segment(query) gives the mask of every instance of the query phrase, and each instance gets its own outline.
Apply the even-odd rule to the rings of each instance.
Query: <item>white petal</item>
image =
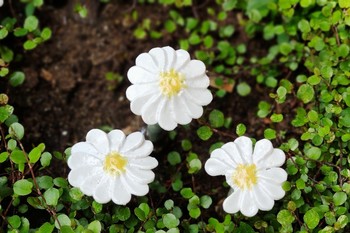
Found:
[[[212,176],[225,175],[226,171],[231,168],[230,167],[230,166],[221,160],[215,159],[217,158],[211,158],[207,160],[205,164],[205,170],[208,174]]]
[[[171,103],[173,114],[174,120],[179,124],[185,125],[190,123],[192,119],[188,114],[180,97],[176,96],[175,97],[171,99]]]
[[[126,173],[125,175],[121,176],[120,177],[122,182],[127,191],[137,196],[143,196],[147,194],[149,190],[149,189],[148,185],[138,183]]]
[[[258,172],[257,176],[260,178],[264,179],[268,182],[273,182],[277,184],[280,184],[287,180],[287,173],[284,169],[275,167],[266,170],[262,170]]]
[[[104,176],[101,180],[96,188],[94,194],[93,192],[93,197],[97,203],[103,204],[108,203],[111,199],[111,178],[107,176]]]
[[[165,70],[168,71],[169,71],[169,70],[174,68],[174,64],[176,60],[176,54],[174,49],[169,46],[168,46],[161,48],[165,51],[166,57],[166,61]]]
[[[258,211],[258,208],[252,196],[252,192],[248,190],[243,190],[241,196],[242,194],[242,198],[240,204],[241,204],[240,209],[242,214],[248,217],[252,217],[256,215]]]
[[[75,153],[70,155],[67,162],[69,168],[71,169],[75,169],[82,166],[93,166],[100,165],[101,167],[102,161],[102,160],[95,157],[91,155],[84,152],[75,152]]]
[[[123,145],[122,146],[120,150],[120,153],[125,154],[128,152],[137,148],[143,144],[145,140],[143,134],[140,132],[136,132],[129,134],[126,138]]]
[[[161,103],[161,101],[163,101],[161,93],[160,93],[151,97],[146,104],[144,104],[141,112],[143,121],[147,124],[150,125],[156,124],[158,121],[158,115],[157,110]]]
[[[155,175],[151,170],[146,170],[140,169],[130,166],[129,166],[126,171],[130,177],[138,183],[145,184],[146,184],[150,183],[154,181]]]
[[[106,155],[109,151],[109,140],[106,133],[104,131],[97,129],[93,129],[89,131],[86,136],[86,141],[90,143],[102,154]]]
[[[97,155],[98,153],[97,149],[91,144],[87,142],[79,142],[75,144],[74,144],[71,150],[71,154],[80,153],[84,153],[98,157]]]
[[[224,201],[223,204],[223,208],[226,213],[230,213],[233,214],[238,212],[240,208],[241,192],[241,190],[237,189],[238,190],[234,190]]]
[[[210,81],[208,76],[204,75],[203,76],[199,76],[199,77],[187,80],[186,81],[186,86],[189,88],[201,88],[206,89],[209,85]]]
[[[120,151],[120,147],[124,142],[126,136],[125,135],[123,131],[116,129],[111,131],[108,134],[108,136],[110,144],[110,151],[116,151],[116,152]]]
[[[184,94],[188,100],[192,101],[197,104],[200,105],[207,105],[212,101],[213,97],[211,93],[208,89],[199,89],[187,88],[185,89],[184,90]]]
[[[188,52],[184,50],[180,49],[178,50],[176,50],[176,62],[174,64],[174,69],[178,71],[184,67],[184,66],[188,64],[190,60],[190,56]]]
[[[162,72],[163,71],[167,71],[165,70],[166,66],[166,57],[165,50],[164,50],[161,48],[157,47],[152,49],[149,51],[149,54],[153,57],[153,61],[157,64],[158,70]]]
[[[229,142],[225,144],[220,148],[230,157],[230,158],[233,162],[234,165],[235,163],[235,167],[239,164],[244,164],[247,162],[242,157],[241,153],[238,148],[236,144],[233,142]]]
[[[259,185],[255,185],[253,188],[252,194],[253,194],[255,202],[256,203],[258,208],[261,210],[267,211],[272,209],[274,204],[274,200],[263,190],[261,189]]]
[[[150,72],[144,68],[139,66],[134,66],[130,68],[127,73],[128,80],[133,84],[153,83],[154,83],[158,81],[158,74],[155,74]]]
[[[148,140],[144,140],[144,142],[137,148],[132,149],[127,152],[123,153],[124,156],[128,158],[141,158],[146,157],[151,154],[151,153],[153,150],[153,144],[152,142]]]
[[[146,83],[148,84],[137,84],[129,86],[126,91],[126,96],[129,101],[132,101],[136,99],[137,98],[142,97],[146,95],[153,94],[159,92],[159,87],[157,83],[150,83],[152,84]]]
[[[278,167],[283,165],[285,161],[285,153],[280,149],[273,149],[272,153],[268,154],[265,158],[258,163],[260,168],[267,168]]]
[[[203,110],[202,106],[196,104],[192,102],[192,101],[185,98],[181,98],[181,99],[183,103],[184,108],[187,112],[188,114],[191,118],[196,119],[200,118],[203,114]]]
[[[237,165],[235,161],[236,160],[233,160],[231,155],[222,147],[220,148],[218,148],[213,151],[212,152],[210,157],[213,158],[217,159],[221,161],[228,166],[232,168],[235,168]]]
[[[81,190],[85,195],[92,196],[96,189],[98,185],[101,181],[103,177],[104,174],[102,170],[99,171],[101,172],[98,172],[86,178],[82,183],[80,187]]]
[[[84,180],[91,175],[91,172],[94,167],[90,166],[84,166],[70,171],[68,175],[68,180],[71,185],[75,187],[80,187]]]
[[[174,117],[173,117],[169,100],[167,100],[159,110],[159,126],[165,130],[170,131],[176,128],[177,124],[177,122],[175,122]]]
[[[283,190],[281,185],[277,185],[264,180],[265,179],[260,179],[258,183],[258,184],[260,187],[262,189],[272,198],[275,200],[278,200],[283,198],[285,194],[285,191]]]
[[[151,93],[152,94],[150,94],[143,96],[137,98],[132,101],[131,100],[130,107],[131,111],[135,114],[137,115],[141,115],[144,107],[149,100],[155,95]]]
[[[158,166],[158,162],[157,159],[148,156],[148,157],[132,159],[129,164],[130,164],[131,167],[135,167],[141,169],[153,169],[157,167]]]
[[[206,68],[203,62],[199,60],[191,60],[184,66],[180,69],[178,71],[184,74],[186,78],[186,79],[190,79],[198,77],[205,75],[206,69]]]
[[[153,73],[157,74],[161,71],[159,71],[155,61],[154,61],[152,56],[148,53],[141,53],[136,59],[136,66],[139,66],[148,71],[151,73]]]
[[[264,139],[257,141],[254,148],[253,157],[253,162],[256,163],[257,163],[265,158],[267,155],[271,153],[273,149],[273,145],[272,145],[271,141],[267,140],[268,139]]]
[[[126,189],[122,183],[120,177],[116,177],[112,183],[112,200],[115,204],[122,205],[126,205],[131,199],[131,195]]]
[[[245,136],[241,136],[234,140],[234,142],[239,150],[242,157],[247,163],[252,163],[252,152],[253,148],[252,147],[252,143],[251,139]]]

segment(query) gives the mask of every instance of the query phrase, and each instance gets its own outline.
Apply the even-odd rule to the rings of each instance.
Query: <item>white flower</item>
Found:
[[[274,200],[278,200],[284,197],[285,192],[282,188],[282,183],[287,180],[287,174],[285,170],[278,167],[284,164],[285,159],[285,155],[283,151],[279,149],[274,149],[272,144],[268,139],[263,139],[256,142],[255,147],[253,152],[252,141],[247,137],[243,136],[238,138],[233,142],[228,142],[220,148],[213,151],[205,165],[205,169],[208,174],[212,176],[225,175],[227,182],[231,188],[229,196],[225,200],[223,204],[224,211],[228,213],[235,213],[239,211],[244,215],[250,217],[256,215],[259,209],[264,211],[271,210],[274,204]]]
[[[212,100],[212,94],[207,88],[209,85],[209,79],[206,74],[206,69],[204,63],[198,60],[190,60],[190,56],[187,51],[180,49],[175,51],[172,47],[165,47],[161,48],[153,48],[147,53],[140,54],[136,59],[136,66],[131,67],[127,74],[128,78],[132,84],[126,91],[126,96],[131,102],[130,108],[133,113],[137,115],[141,115],[144,122],[150,125],[158,123],[160,127],[166,130],[173,130],[179,124],[187,124],[191,122],[192,118],[197,119],[203,114],[203,106],[209,104]]]
[[[0,8],[3,4],[3,0],[0,0]]]
[[[86,142],[80,142],[74,145],[71,150],[71,155],[68,159],[68,165],[71,170],[68,176],[68,180],[71,185],[79,188],[85,194],[94,198],[98,203],[108,203],[111,199],[114,203],[125,205],[131,200],[131,194],[138,196],[142,196],[147,194],[149,190],[148,184],[154,180],[155,174],[150,170],[156,167],[158,163],[156,159],[149,156],[153,149],[153,145],[151,141],[145,139],[142,133],[138,132],[132,133],[126,137],[124,133],[120,130],[113,130],[107,134],[101,130],[97,129],[92,129],[87,133]]]

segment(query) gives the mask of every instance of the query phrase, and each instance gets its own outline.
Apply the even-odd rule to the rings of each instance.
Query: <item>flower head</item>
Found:
[[[205,169],[208,174],[212,176],[225,175],[227,182],[231,188],[229,196],[225,200],[223,204],[224,210],[228,213],[235,213],[239,211],[246,216],[250,217],[256,215],[259,209],[264,211],[271,210],[274,204],[274,200],[278,200],[284,197],[285,192],[282,188],[282,183],[287,180],[287,175],[286,171],[278,167],[284,164],[285,160],[285,155],[282,150],[273,148],[272,144],[268,139],[263,139],[256,142],[255,147],[253,152],[252,141],[247,137],[243,136],[238,138],[233,142],[227,143],[220,148],[213,151],[205,165]]]
[[[131,194],[139,196],[147,195],[149,189],[148,184],[154,180],[155,174],[150,170],[156,167],[158,163],[156,159],[149,156],[153,149],[153,145],[151,141],[145,139],[142,133],[135,132],[127,136],[120,130],[113,130],[107,134],[101,130],[97,129],[91,129],[86,136],[86,142],[80,142],[74,145],[71,150],[71,155],[68,159],[68,165],[71,170],[68,176],[68,180],[71,185],[80,188],[83,193],[94,198],[98,203],[106,203],[111,200],[117,204],[127,204],[131,199]]]
[[[127,98],[131,101],[131,111],[137,115],[141,115],[144,122],[150,125],[158,123],[160,127],[166,130],[173,130],[179,124],[189,124],[193,118],[197,120],[203,113],[203,106],[209,104],[212,100],[212,94],[207,88],[209,85],[209,79],[206,74],[206,69],[204,63],[198,60],[190,60],[190,56],[187,51],[180,49],[175,51],[172,47],[163,47],[161,48],[153,48],[147,53],[140,54],[136,59],[136,65],[130,68],[127,75],[132,85],[127,89],[126,94]]]

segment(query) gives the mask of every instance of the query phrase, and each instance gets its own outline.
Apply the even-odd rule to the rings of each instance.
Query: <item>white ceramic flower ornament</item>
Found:
[[[127,74],[128,78],[132,84],[126,91],[126,96],[131,102],[130,107],[132,112],[137,115],[141,115],[144,122],[150,125],[158,123],[160,127],[166,130],[173,130],[179,124],[183,125],[190,123],[192,119],[198,119],[203,113],[203,106],[207,105],[211,102],[213,97],[211,93],[208,89],[209,81],[204,63],[198,60],[191,60],[188,52],[182,49],[176,50],[170,47],[152,48],[148,53],[141,53],[136,59],[136,65],[130,68]]]
[[[208,174],[212,176],[225,175],[227,182],[231,188],[229,196],[225,200],[223,204],[224,211],[228,213],[235,213],[239,211],[244,215],[250,217],[256,215],[259,209],[264,211],[271,210],[274,205],[274,201],[284,197],[285,192],[282,188],[282,183],[287,180],[287,174],[285,170],[279,167],[285,163],[285,155],[282,150],[273,148],[272,144],[268,139],[263,139],[256,142],[255,147],[253,152],[252,140],[242,135],[232,142],[227,143],[212,152],[210,157],[205,164],[205,169]]]
[[[151,141],[145,139],[142,133],[138,132],[134,132],[127,136],[120,130],[113,130],[107,134],[101,130],[97,129],[91,129],[86,136],[86,142],[80,142],[74,145],[71,150],[71,155],[68,159],[68,165],[71,170],[68,176],[68,180],[71,185],[79,188],[85,194],[94,198],[98,203],[106,203],[112,200],[114,203],[124,205],[128,203],[131,199],[131,194],[138,196],[142,196],[147,194],[149,190],[148,184],[154,180],[155,174],[150,170],[156,167],[158,163],[156,159],[149,156],[153,149],[153,145]]]

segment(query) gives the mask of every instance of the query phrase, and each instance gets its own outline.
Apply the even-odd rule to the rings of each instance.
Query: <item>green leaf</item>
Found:
[[[41,176],[37,177],[37,182],[40,189],[45,189],[45,190],[53,187],[54,183],[53,185],[53,178],[51,176],[43,175],[45,176]]]
[[[267,139],[272,140],[270,139],[275,139],[276,137],[276,131],[270,128],[266,129],[264,131],[264,137]]]
[[[199,138],[205,141],[207,140],[211,137],[213,133],[210,127],[206,126],[204,126],[200,127],[197,131],[197,134]]]
[[[51,233],[53,231],[54,227],[54,225],[47,222],[43,224],[39,229],[37,233]]]
[[[350,2],[347,0],[338,0],[338,3],[341,8],[350,8]]]
[[[49,166],[52,158],[52,156],[49,152],[45,152],[41,155],[40,162],[42,167],[46,167]]]
[[[17,71],[15,72],[14,72],[10,75],[9,80],[10,85],[14,87],[21,85],[24,82],[25,78],[25,74],[23,72]]]
[[[173,152],[168,153],[167,158],[168,162],[172,165],[174,166],[175,165],[181,163],[181,157],[179,153],[175,151],[171,151]]]
[[[1,28],[0,31],[0,40],[4,39],[8,34],[8,32],[7,28],[3,27],[5,28]]]
[[[5,152],[0,153],[0,163],[1,163],[5,162],[8,158],[9,154],[6,150]]]
[[[313,229],[317,227],[319,223],[320,219],[318,214],[316,210],[312,209],[308,210],[305,214],[303,218],[304,222],[307,224],[308,228]]]
[[[254,229],[248,224],[243,222],[242,220],[239,224],[239,227],[237,229],[236,228],[234,232],[237,233],[255,233]]]
[[[197,208],[193,208],[189,210],[189,215],[193,218],[197,219],[201,214],[201,212],[200,208],[196,207]]]
[[[209,121],[212,127],[214,128],[218,128],[223,126],[225,122],[224,114],[220,111],[216,109],[214,109],[214,110],[210,112],[209,117]]]
[[[26,29],[30,32],[31,32],[37,29],[38,27],[39,22],[37,18],[35,16],[31,15],[32,16],[29,16],[25,19],[24,24],[24,28]]]
[[[0,106],[0,123],[1,123],[5,122],[8,118],[13,112],[14,108],[13,107],[9,105],[4,105],[6,106]]]
[[[299,21],[298,26],[299,30],[304,33],[307,33],[311,31],[310,25],[308,21],[304,19],[303,19]]]
[[[9,224],[13,229],[17,229],[19,228],[21,224],[21,220],[19,216],[18,215],[14,215],[9,217],[8,216],[7,220]]]
[[[246,130],[246,126],[242,123],[241,123],[237,125],[236,128],[236,134],[239,136],[241,136],[245,134]]]
[[[12,138],[14,138],[18,140],[21,140],[23,138],[24,134],[24,127],[19,123],[16,122],[11,124],[8,131]]]
[[[163,222],[164,226],[168,228],[169,229],[174,228],[178,226],[180,222],[179,219],[177,219],[175,215],[170,213],[163,215]]]
[[[56,206],[58,204],[58,200],[60,195],[59,194],[59,190],[55,188],[50,188],[43,193],[45,194],[43,194],[47,204],[48,205]]]
[[[100,222],[97,220],[95,220],[89,224],[87,228],[93,232],[94,233],[100,233],[102,231],[102,227]]]
[[[210,196],[206,195],[205,195],[201,197],[200,200],[200,204],[203,208],[208,209],[212,203],[212,198]]]
[[[200,160],[198,159],[192,159],[189,163],[189,168],[188,172],[191,174],[198,172],[202,167],[202,164]]]
[[[322,153],[320,148],[312,146],[310,147],[305,149],[304,151],[307,157],[311,158],[309,159],[318,160],[320,158],[321,154]]]
[[[50,39],[52,35],[52,33],[51,29],[46,27],[46,28],[43,29],[41,33],[41,38],[45,41]]]
[[[282,226],[286,226],[294,222],[295,220],[295,218],[289,210],[284,210],[286,209],[279,211],[279,213],[277,215],[277,220]]]
[[[26,50],[31,50],[37,47],[37,43],[31,40],[27,40],[23,45],[23,48]]]
[[[61,214],[57,216],[57,220],[55,222],[55,227],[58,229],[60,229],[60,227],[58,223],[59,222],[62,228],[61,229],[65,226],[69,226],[70,227],[72,223],[70,219],[67,215],[63,214]]]
[[[24,28],[19,28],[21,27],[17,28],[14,30],[14,35],[17,37],[22,37],[27,35],[28,34],[28,30]]]
[[[297,97],[303,101],[304,103],[308,103],[314,98],[314,94],[315,94],[314,90],[312,86],[308,84],[302,84],[299,88],[297,92]]]
[[[242,82],[238,84],[237,87],[237,93],[241,96],[246,96],[250,94],[251,92],[251,88],[249,84],[245,82]]]
[[[344,204],[346,202],[347,198],[347,194],[344,192],[336,192],[333,196],[333,201],[336,206],[340,206]]]
[[[128,220],[130,218],[131,214],[131,212],[129,208],[127,207],[122,206],[118,206],[118,208],[116,212],[116,214],[119,220],[124,221]]]
[[[36,147],[34,148],[30,151],[28,156],[29,158],[30,163],[35,163],[39,160],[41,155],[41,151],[40,148]]]
[[[19,149],[12,151],[10,157],[11,161],[12,161],[16,164],[23,164],[27,162],[26,157],[25,159],[25,155],[22,150],[17,150]]]
[[[32,191],[33,184],[27,180],[25,179],[21,179],[23,180],[19,180],[14,183],[13,188],[15,194],[20,196],[24,196],[30,194]]]
[[[194,193],[193,193],[191,188],[184,188],[182,189],[181,189],[180,193],[184,198],[189,199],[194,196]]]
[[[347,108],[343,110],[340,115],[339,120],[339,126],[344,126],[350,128],[350,108]]]
[[[284,115],[280,114],[273,113],[270,118],[272,122],[277,122],[275,123],[280,122],[283,120],[283,116]]]

